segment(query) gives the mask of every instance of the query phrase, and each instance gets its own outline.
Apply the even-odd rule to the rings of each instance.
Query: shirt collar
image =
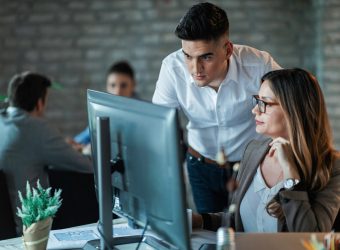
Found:
[[[262,177],[261,170],[260,171],[260,166],[259,166],[256,172],[256,174],[254,178],[254,191],[255,193],[261,190],[266,188],[266,185]]]

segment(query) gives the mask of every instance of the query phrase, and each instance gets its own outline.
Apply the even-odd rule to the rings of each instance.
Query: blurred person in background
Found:
[[[93,167],[89,159],[72,148],[64,139],[56,129],[50,126],[44,118],[44,114],[46,109],[48,96],[48,90],[52,83],[46,76],[37,73],[29,72],[23,72],[12,77],[8,86],[8,98],[9,106],[0,111],[0,169],[4,172],[7,181],[13,214],[16,225],[16,230],[19,235],[22,233],[22,223],[20,218],[16,216],[16,208],[20,203],[18,196],[18,191],[24,192],[27,180],[34,187],[38,179],[43,187],[49,187],[49,182],[47,168],[72,171],[84,173],[93,173]]]
[[[120,61],[113,64],[109,69],[107,73],[106,80],[106,91],[111,94],[132,98],[135,98],[139,99],[135,91],[136,85],[134,74],[133,70],[129,63],[125,61]],[[81,151],[85,154],[91,154],[90,143],[90,137],[89,128],[87,127],[72,139],[66,140],[75,148]]]

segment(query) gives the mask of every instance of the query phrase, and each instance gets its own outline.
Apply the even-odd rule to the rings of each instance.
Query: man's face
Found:
[[[121,73],[112,73],[108,75],[107,79],[107,83],[106,88],[107,86],[107,92],[116,95],[127,97],[132,97],[133,93],[134,93],[135,85],[134,81],[129,75]]]
[[[214,87],[218,87],[225,77],[228,69],[228,60],[232,52],[232,44],[228,40],[225,35],[216,41],[194,40],[195,41],[182,40],[182,49],[184,54],[185,60],[188,70],[192,76],[196,84],[201,87],[207,86]]]

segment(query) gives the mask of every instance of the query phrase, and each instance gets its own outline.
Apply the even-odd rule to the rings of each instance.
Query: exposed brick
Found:
[[[79,38],[76,42],[76,44],[80,47],[110,47],[114,46],[113,47],[120,42],[118,38],[113,37],[109,37],[105,39],[103,39],[95,37],[82,37],[84,38]]]
[[[71,0],[73,1],[68,1],[68,7],[69,9],[78,10],[87,9],[88,5],[88,1],[83,1],[75,0]]]
[[[325,59],[325,60],[324,64],[325,68],[332,69],[332,70],[339,69],[340,61],[340,57],[336,58],[329,58]]]
[[[105,72],[112,62],[122,59],[128,59],[135,68],[139,94],[150,101],[158,76],[161,62],[164,57],[181,46],[180,41],[174,34],[175,27],[188,8],[198,1],[166,0],[162,1],[106,0],[89,1],[81,0],[55,1],[33,1],[1,0],[0,17],[0,47],[1,51],[0,62],[0,87],[16,71],[31,69],[50,74],[65,86],[64,91],[52,93],[48,110],[51,119],[65,133],[71,135],[81,130],[87,125],[86,102],[86,87],[104,90]],[[230,38],[233,42],[249,45],[269,52],[283,67],[305,67],[310,70],[322,72],[327,104],[334,129],[340,123],[339,106],[340,66],[340,23],[340,5],[338,0],[316,1],[310,0],[288,1],[272,0],[217,0],[213,2],[227,10],[230,21]],[[320,40],[323,47],[317,47],[317,27],[322,27]],[[317,20],[316,13],[322,7],[324,15],[322,20]],[[338,145],[340,145],[339,131],[336,135]],[[316,58],[317,52],[322,56]]]
[[[122,13],[114,11],[109,12],[99,13],[99,20],[106,22],[119,21],[122,17]]]
[[[96,49],[93,49],[86,51],[86,55],[85,53],[86,58],[91,59],[99,59],[104,57],[104,53],[106,53],[102,50]]]
[[[130,22],[136,21],[134,22],[139,22],[143,20],[143,12],[139,10],[135,10],[131,11],[132,10],[127,11],[127,9],[123,14],[124,20],[128,20],[129,22],[132,21]]]
[[[330,32],[335,31],[339,31],[340,29],[340,24],[339,20],[333,19],[329,19],[331,20],[325,20],[323,23],[323,27],[325,31]]]
[[[58,21],[62,23],[65,22],[69,22],[71,18],[71,14],[67,13],[63,13],[65,12],[61,13],[58,13],[56,18],[57,20]]]
[[[149,0],[145,0],[143,1],[136,1],[137,7],[139,9],[143,9],[141,10],[147,9],[151,9],[153,6],[152,2]]]
[[[87,25],[82,27],[83,32],[87,35],[94,35],[92,36],[101,35],[107,35],[111,34],[112,30],[112,27],[109,25]]]
[[[68,60],[72,59],[79,60],[82,58],[82,53],[80,50],[66,49],[61,51],[59,50],[48,50],[41,54],[42,61],[43,60],[47,62],[52,61],[60,61],[62,64],[62,60]]]
[[[35,3],[33,6],[33,11],[40,12],[54,12],[61,11],[63,9],[62,5],[59,4],[55,2],[49,1],[50,2],[45,2]]]
[[[65,49],[71,47],[73,40],[70,38],[64,38],[55,37],[51,38],[43,38],[38,41],[37,41],[36,45],[39,47],[45,48],[49,48],[49,47]]]
[[[340,3],[339,0],[329,0],[325,1],[322,2],[325,6],[326,4],[327,10],[330,9],[334,8],[335,7],[340,7]]]
[[[8,14],[4,15],[0,15],[0,24],[7,24],[5,23],[9,24],[12,23],[16,21],[16,16],[13,14]]]
[[[26,40],[20,40],[13,38],[5,38],[3,42],[3,45],[8,48],[14,47],[15,48],[28,48],[32,46],[32,41],[30,40],[24,39]]]
[[[80,33],[79,27],[76,26],[78,25],[70,24],[66,24],[64,25],[54,25],[56,26],[50,25],[44,25],[39,27],[39,32],[43,35],[59,36],[63,37],[68,36],[74,36]]]
[[[28,50],[30,51],[26,51],[25,54],[25,59],[31,62],[34,61],[36,62],[37,61],[40,59],[40,55],[38,51],[32,50]]]
[[[73,20],[76,22],[87,22],[85,23],[91,22],[93,23],[96,19],[94,13],[77,13],[73,16]]]
[[[333,57],[340,57],[340,44],[329,44],[329,46],[325,46],[324,52],[326,56]]]
[[[24,36],[22,37],[28,36],[33,37],[37,35],[37,31],[36,27],[27,25],[23,26],[18,26],[14,27],[14,33],[19,36]]]
[[[54,20],[54,16],[53,11],[52,13],[44,14],[34,14],[30,15],[29,19],[27,20],[30,22],[35,24],[37,23],[41,23],[52,22],[50,21]]]
[[[90,8],[90,9],[98,11],[98,10],[102,11],[100,10],[105,10],[110,9],[107,3],[108,2],[100,1],[93,1],[92,3],[91,1]]]

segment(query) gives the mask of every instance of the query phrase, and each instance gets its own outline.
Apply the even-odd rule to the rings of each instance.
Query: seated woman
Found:
[[[255,106],[251,112],[255,115],[256,131],[271,138],[263,141],[251,141],[245,150],[237,178],[239,184],[232,201],[236,206],[235,214],[231,218],[231,222],[236,231],[253,232],[326,232],[331,230],[340,207],[340,166],[339,155],[333,147],[331,132],[323,95],[316,78],[311,74],[301,69],[284,69],[267,73],[262,78],[262,82],[258,96],[254,96]],[[202,226],[207,229],[216,230],[221,224],[222,213],[218,214],[194,215],[194,226]]]

